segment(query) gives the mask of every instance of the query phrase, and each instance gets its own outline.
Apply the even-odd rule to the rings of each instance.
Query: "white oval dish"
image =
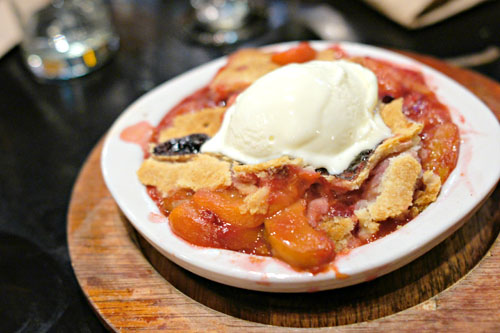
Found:
[[[314,275],[307,272],[297,272],[284,263],[274,258],[253,256],[232,251],[194,246],[179,238],[171,232],[167,219],[159,217],[159,210],[135,175],[144,158],[140,146],[120,140],[120,134],[128,127],[145,121],[155,126],[171,108],[184,98],[207,84],[221,66],[225,64],[226,58],[217,59],[166,82],[140,98],[126,109],[113,125],[107,135],[101,157],[101,167],[107,186],[120,208],[138,231],[157,249],[169,259],[190,271],[206,278],[235,287],[272,292],[300,292],[333,289],[364,282],[390,272],[415,259],[439,243],[460,227],[470,215],[493,190],[500,176],[500,127],[496,118],[480,100],[459,84],[429,67],[404,56],[380,48],[350,43],[339,43],[340,47],[350,55],[369,56],[421,71],[441,102],[447,105],[455,123],[459,126],[462,141],[457,166],[444,185],[437,200],[418,216],[400,229],[374,242],[351,250],[347,255],[337,256],[334,262],[338,275],[333,270]],[[295,43],[284,43],[263,48],[267,50],[281,50],[291,47]],[[310,42],[317,50],[332,46],[331,42]]]

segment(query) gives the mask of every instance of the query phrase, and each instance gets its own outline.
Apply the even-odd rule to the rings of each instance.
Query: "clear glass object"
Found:
[[[218,30],[232,30],[240,28],[244,25],[250,13],[250,8],[248,0],[227,0],[223,1],[217,0],[191,0],[191,6],[195,9],[196,17],[199,22],[204,24],[209,28],[215,31]]]
[[[27,66],[35,76],[44,79],[57,79],[64,80],[83,76],[102,66],[119,47],[119,38],[114,29],[108,7],[100,0],[52,0],[37,10],[22,8],[18,5],[17,10],[23,29],[24,36],[21,46],[24,59]]]
[[[212,45],[224,45],[233,44],[261,33],[265,28],[266,5],[265,2],[254,0],[189,0],[193,11],[193,15],[185,24],[191,38],[203,44]]]

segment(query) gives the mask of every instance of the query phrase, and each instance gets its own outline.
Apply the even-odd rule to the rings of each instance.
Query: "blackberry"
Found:
[[[315,169],[315,171],[321,173],[323,175],[329,175],[329,173],[327,169],[322,167],[320,168]]]
[[[382,99],[382,102],[386,104],[387,104],[393,101],[394,99],[395,98],[389,95],[385,95]]]
[[[171,139],[158,145],[154,147],[153,152],[156,155],[162,155],[169,156],[174,155],[195,154],[199,152],[202,144],[210,138],[205,134],[193,134],[184,137]]]

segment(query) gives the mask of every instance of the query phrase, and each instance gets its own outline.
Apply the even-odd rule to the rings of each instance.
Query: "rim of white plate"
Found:
[[[343,273],[337,276],[333,270],[316,274],[296,271],[277,259],[266,257],[259,257],[226,250],[198,247],[190,244],[171,233],[168,223],[155,223],[151,221],[151,214],[159,214],[159,210],[146,192],[145,188],[137,179],[136,172],[143,160],[143,153],[139,146],[120,140],[120,133],[126,128],[144,120],[155,126],[167,112],[181,100],[207,84],[228,58],[223,57],[202,65],[160,85],[131,104],[115,122],[106,136],[101,157],[101,166],[105,182],[116,202],[132,224],[155,248],[172,261],[200,276],[222,283],[241,288],[272,292],[294,292],[315,291],[338,288],[366,281],[390,272],[415,259],[439,243],[460,227],[468,216],[494,188],[500,176],[500,127],[495,116],[480,100],[461,85],[437,71],[408,57],[377,47],[359,44],[310,41],[311,45],[319,50],[336,44],[350,55],[370,56],[404,67],[420,71],[441,102],[449,107],[454,122],[459,126],[462,140],[457,166],[445,183],[437,200],[418,216],[400,229],[376,241],[351,250],[347,255],[337,256],[334,262],[337,271]],[[261,49],[279,51],[291,47],[298,42],[289,42],[265,47]]]

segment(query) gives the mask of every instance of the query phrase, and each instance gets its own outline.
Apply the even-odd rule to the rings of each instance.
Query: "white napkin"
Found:
[[[32,13],[40,9],[44,6],[48,4],[49,0],[0,0],[0,58],[8,52],[12,48],[19,43],[22,39],[21,17],[26,18]]]
[[[486,0],[363,0],[367,3],[378,10],[391,19],[404,26],[413,29],[422,27],[436,23],[447,18],[472,7]]]
[[[16,16],[13,10],[11,5],[8,0],[0,0],[0,58],[20,41],[22,37],[22,32]]]

